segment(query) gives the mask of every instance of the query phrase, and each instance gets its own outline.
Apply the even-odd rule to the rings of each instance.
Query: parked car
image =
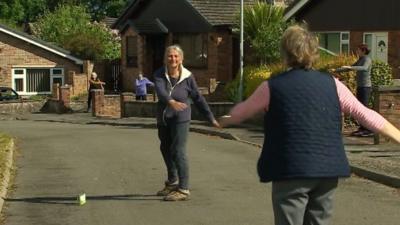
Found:
[[[0,87],[0,101],[16,100],[20,99],[20,97],[16,91],[9,87]]]

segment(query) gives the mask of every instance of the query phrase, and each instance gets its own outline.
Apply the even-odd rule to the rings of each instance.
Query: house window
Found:
[[[349,32],[328,32],[324,33],[319,33],[319,37],[320,45],[321,47],[333,52],[337,54],[345,54],[349,53],[350,47],[349,49],[349,44],[350,36]]]
[[[53,83],[58,83],[63,86],[64,82],[64,70],[61,68],[17,68],[12,70],[12,81],[13,89],[17,91],[20,94],[46,94],[51,93],[51,87]]]
[[[12,83],[12,87],[15,91],[19,92],[23,92],[25,88],[26,85],[25,80],[25,76],[26,70],[24,69],[14,69],[12,70],[13,76]]]
[[[138,63],[137,62],[138,57],[137,42],[137,37],[135,36],[129,36],[127,37],[126,38],[126,63],[128,67],[137,67]]]
[[[208,46],[207,41],[208,39],[206,34],[178,34],[174,36],[174,40],[172,41],[176,44],[179,44],[182,48],[184,52],[184,63],[187,67],[198,68],[207,68],[207,48]]]
[[[61,87],[64,83],[64,78],[63,69],[59,68],[54,68],[56,69],[51,69],[51,78],[52,76],[51,82],[51,86],[56,83],[58,83]]]

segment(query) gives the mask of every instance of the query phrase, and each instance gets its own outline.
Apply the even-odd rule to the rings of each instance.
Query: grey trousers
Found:
[[[189,189],[189,170],[188,161],[186,153],[186,145],[190,126],[190,122],[178,123],[170,122],[165,125],[161,124],[158,124],[158,134],[160,141],[160,148],[165,164],[167,168],[168,176],[168,183],[172,184],[179,180],[178,188],[182,189],[187,190]]]
[[[328,179],[304,179],[294,180],[276,181],[272,182],[272,198],[275,221],[275,225],[328,225],[333,211],[333,196],[338,184],[338,178],[330,178]]]

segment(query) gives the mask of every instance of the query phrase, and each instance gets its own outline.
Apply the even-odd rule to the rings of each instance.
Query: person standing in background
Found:
[[[347,71],[352,70],[356,71],[356,77],[357,87],[356,94],[357,98],[364,106],[368,107],[372,89],[371,74],[372,60],[368,55],[370,52],[370,50],[366,44],[362,44],[357,47],[356,53],[359,57],[357,61],[353,65],[349,66],[343,66],[333,71],[336,72],[343,72]],[[366,137],[373,136],[373,132],[372,132],[363,126],[361,124],[357,131],[353,131],[351,135],[355,136],[359,136]]]
[[[154,83],[149,80],[145,77],[144,77],[142,73],[139,73],[138,77],[135,81],[135,84],[136,100],[141,100],[146,101],[147,99],[147,85],[154,86]]]
[[[91,108],[92,95],[91,91],[95,89],[100,89],[104,90],[104,88],[105,82],[103,82],[100,80],[95,72],[92,72],[91,76],[89,80],[89,84],[88,97],[87,103],[88,109],[87,107],[87,112],[90,112]]]

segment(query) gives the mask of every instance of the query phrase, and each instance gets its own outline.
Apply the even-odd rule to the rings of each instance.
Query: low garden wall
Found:
[[[126,101],[122,103],[124,108],[122,117],[156,117],[157,109],[157,102],[131,101]],[[228,102],[221,102],[217,103],[209,103],[210,108],[213,113],[215,117],[220,117],[220,116],[228,114],[230,110],[234,105],[234,103]],[[192,109],[192,119],[197,120],[206,120],[193,104]]]
[[[19,114],[28,113],[39,112],[44,103],[43,101],[37,101],[21,100],[17,100],[15,101],[8,101],[4,102],[0,101],[0,113],[3,114]]]

